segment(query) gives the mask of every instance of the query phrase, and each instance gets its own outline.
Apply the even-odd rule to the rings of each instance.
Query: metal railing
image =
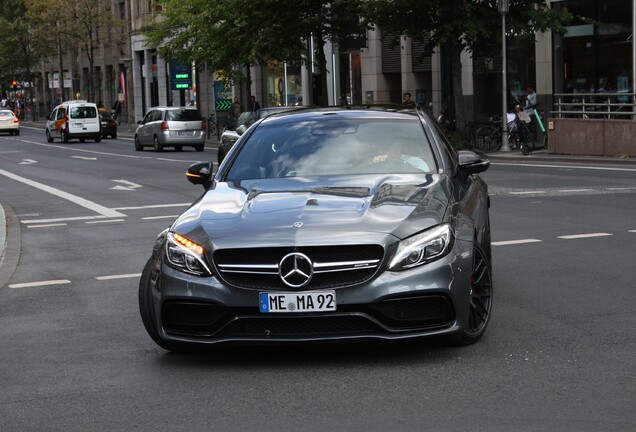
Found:
[[[624,93],[626,92],[614,93],[604,92],[602,93],[568,93],[554,94],[554,110],[549,112],[557,118],[583,118],[636,120],[636,93]]]

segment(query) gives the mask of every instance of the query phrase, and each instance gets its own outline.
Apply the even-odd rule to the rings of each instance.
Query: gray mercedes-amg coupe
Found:
[[[452,147],[430,117],[418,110],[363,108],[306,109],[258,120],[243,134],[214,173],[212,162],[198,162],[187,169],[188,180],[205,188],[203,195],[157,238],[139,284],[139,306],[143,322],[151,338],[164,349],[179,351],[222,342],[271,343],[441,337],[455,344],[472,344],[484,334],[491,314],[493,292],[488,188],[478,174],[490,166],[485,155]]]

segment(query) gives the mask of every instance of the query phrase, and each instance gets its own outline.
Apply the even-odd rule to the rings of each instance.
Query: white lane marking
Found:
[[[561,190],[557,190],[557,192],[566,193],[585,192],[592,192],[595,190],[591,189],[559,189]]]
[[[636,230],[629,230],[628,232],[632,233],[636,233]]]
[[[88,220],[92,220],[105,218],[108,216],[84,216],[80,217],[73,217],[59,218],[55,218],[36,220],[22,220],[21,223],[24,224],[28,224],[32,223],[36,224],[41,223],[52,223],[69,221]],[[125,216],[127,215],[122,215]]]
[[[636,187],[617,187],[611,188],[609,187],[605,189],[609,191],[615,191],[632,190],[636,190]]]
[[[614,234],[606,233],[590,233],[586,234],[569,235],[563,236],[558,236],[558,238],[568,240],[573,239],[590,238],[606,236],[611,236]]]
[[[510,245],[523,244],[541,242],[541,240],[535,239],[519,239],[521,240],[500,241],[490,243],[494,246],[501,246]]]
[[[159,208],[178,207],[189,206],[193,203],[182,203],[178,204],[163,204],[153,205],[141,206],[127,207],[123,207],[113,208],[113,210],[118,210],[123,211],[130,210],[153,209]]]
[[[591,166],[569,165],[559,165],[541,164],[519,163],[512,163],[492,162],[491,160],[491,165],[523,167],[557,168],[577,169],[588,170],[598,170],[615,171],[636,172],[636,168],[621,168],[611,167]]]
[[[180,160],[176,159],[156,158],[145,156],[131,155],[111,153],[92,150],[82,149],[75,147],[67,147],[59,145],[51,144],[47,144],[20,139],[19,141],[30,144],[47,147],[51,147],[66,150],[100,155],[118,157],[134,159],[155,159],[165,161],[183,163],[193,163],[198,162],[201,160]]]
[[[143,220],[147,220],[166,219],[173,219],[179,217],[179,215],[167,215],[165,216],[160,216],[148,217],[144,217],[140,218]]]
[[[93,157],[77,156],[69,156],[72,158],[84,160],[97,160],[97,157]]]
[[[539,190],[536,190],[532,191],[526,191],[508,192],[512,195],[516,195],[533,194],[545,194],[546,192],[547,191]]]
[[[23,161],[21,162],[19,162],[19,164],[28,165],[33,164],[38,162],[38,161],[30,159],[23,159]]]
[[[97,280],[101,280],[99,281],[107,280],[111,280],[129,278],[137,278],[141,276],[141,273],[137,273],[133,274],[124,274],[116,275],[100,276],[94,278]]]
[[[126,215],[110,209],[80,197],[32,180],[14,174],[0,169],[0,174],[11,179],[15,180],[43,191],[67,200],[107,217],[124,217]]]
[[[120,222],[124,222],[124,219],[107,219],[109,220],[105,220],[87,221],[84,223],[88,224],[92,224],[109,223]]]
[[[34,225],[27,225],[27,228],[46,228],[60,226],[65,226],[68,224],[64,223],[57,223],[55,224]]]
[[[22,283],[12,284],[8,285],[9,288],[16,289],[23,288],[36,287],[56,285],[68,284],[72,282],[69,280],[50,280],[46,281],[42,281],[26,283]]]
[[[122,179],[114,179],[111,181],[122,184],[127,187],[133,189],[140,188],[143,186],[133,182]]]

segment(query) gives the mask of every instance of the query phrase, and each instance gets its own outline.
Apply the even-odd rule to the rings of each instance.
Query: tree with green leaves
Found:
[[[33,23],[29,20],[24,0],[0,0],[0,9],[4,11],[0,19],[0,39],[2,43],[0,47],[0,81],[4,87],[14,79],[21,83],[27,82],[31,84],[35,79],[35,70],[37,65],[46,54],[46,47],[35,35],[33,28]]]
[[[58,60],[58,66],[62,74],[64,70],[63,58],[65,53],[81,51],[85,56],[88,62],[90,72],[86,78],[91,93],[85,96],[90,100],[97,100],[97,88],[95,84],[100,80],[95,75],[95,54],[101,43],[105,42],[111,29],[120,26],[121,22],[115,18],[111,11],[111,2],[104,0],[81,0],[71,3],[64,0],[26,0],[29,19],[34,23],[33,30],[39,40],[49,41],[48,57],[53,57],[52,52],[56,52]],[[64,79],[60,75],[60,80]]]
[[[498,0],[371,0],[366,3],[366,16],[383,31],[396,35],[407,36],[426,44],[424,55],[430,55],[436,47],[443,47],[448,50],[451,61],[452,78],[455,114],[458,129],[462,131],[465,123],[461,82],[461,53],[466,50],[472,54],[495,57],[501,49],[501,17],[498,13]],[[506,16],[507,37],[535,39],[536,32],[550,30],[559,34],[564,32],[566,23],[572,19],[572,15],[560,10],[552,9],[546,0],[509,0],[509,11]]]
[[[286,0],[162,0],[162,17],[148,24],[146,33],[150,44],[157,47],[160,55],[168,59],[175,59],[185,63],[192,61],[199,69],[206,65],[209,69],[217,71],[222,77],[238,83],[249,81],[249,66],[255,64],[264,65],[269,61],[284,61],[297,64],[309,61],[308,43],[311,37],[315,42],[317,66],[321,72],[322,92],[317,103],[327,104],[327,78],[324,46],[327,41],[337,41],[351,33],[359,33],[367,27],[360,17],[365,0],[297,0],[293,2]]]

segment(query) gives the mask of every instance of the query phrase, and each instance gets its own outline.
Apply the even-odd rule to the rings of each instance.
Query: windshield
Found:
[[[419,119],[375,119],[371,120],[335,119],[328,121],[316,121],[259,126],[243,145],[227,176],[228,181],[241,180],[251,178],[267,178],[330,175],[345,175],[369,173],[387,174],[392,173],[432,173],[436,168],[432,150]]]
[[[77,107],[72,107],[70,111],[70,116],[72,119],[91,118],[97,118],[97,109],[93,106],[79,106]]]
[[[166,119],[170,121],[201,121],[202,119],[198,110],[194,109],[183,109],[181,110],[169,110],[166,115]]]

